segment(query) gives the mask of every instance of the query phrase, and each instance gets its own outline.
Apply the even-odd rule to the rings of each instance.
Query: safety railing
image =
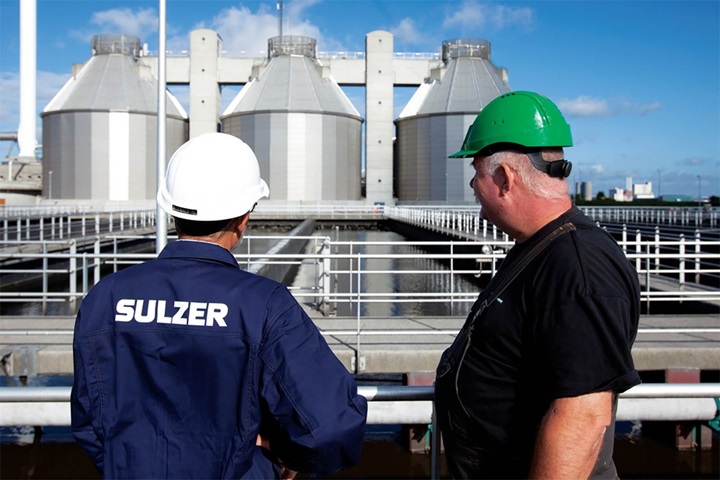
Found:
[[[433,315],[461,315],[476,298],[479,287],[473,279],[487,280],[494,275],[512,242],[504,239],[460,242],[423,242],[391,241],[381,242],[335,241],[328,237],[301,237],[309,242],[305,253],[293,254],[268,253],[266,247],[260,252],[250,252],[253,245],[269,245],[284,236],[249,236],[245,241],[245,253],[235,253],[241,267],[248,269],[255,264],[291,264],[299,268],[296,280],[290,287],[296,297],[323,307],[325,312],[359,317],[367,314],[372,304],[440,304]],[[0,303],[19,302],[73,302],[82,297],[103,275],[156,257],[154,253],[122,253],[122,247],[134,242],[152,245],[153,236],[98,235],[91,237],[61,241],[0,242],[0,261],[2,268]],[[618,242],[637,270],[642,286],[641,298],[649,306],[657,302],[706,302],[720,304],[720,241],[707,241],[696,237],[665,240],[656,236],[646,237],[629,233]],[[29,287],[14,288],[12,284],[34,277]]]
[[[73,239],[93,235],[118,233],[141,230],[150,231],[155,228],[155,222],[156,210],[131,210],[104,212],[90,211],[68,212],[64,211],[48,212],[42,211],[36,214],[18,215],[5,215],[0,221],[2,228],[0,238],[3,242],[15,241],[20,242]]]
[[[599,224],[614,224],[655,225],[701,228],[717,228],[720,224],[720,207],[589,207],[583,206],[579,209]],[[383,211],[386,217],[433,230],[452,231],[459,233],[487,236],[489,231],[496,235],[493,225],[479,217],[479,207],[475,205],[468,206],[414,205],[412,206],[385,206]]]
[[[619,395],[616,419],[620,421],[681,421],[707,424],[717,429],[719,420],[718,409],[720,402],[720,383],[700,383],[696,384],[640,384]],[[440,453],[440,436],[434,410],[434,388],[413,386],[360,386],[357,391],[369,401],[367,424],[372,425],[383,424],[428,425],[431,440],[427,450],[430,455],[430,479],[439,478]],[[0,387],[0,426],[69,426],[71,422],[70,407],[70,387]]]

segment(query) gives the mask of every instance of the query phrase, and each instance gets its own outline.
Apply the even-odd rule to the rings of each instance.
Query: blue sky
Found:
[[[492,63],[508,69],[511,89],[539,91],[557,103],[572,127],[575,144],[565,155],[574,163],[573,181],[591,181],[595,192],[624,186],[628,176],[636,183],[653,182],[653,190],[662,194],[720,195],[720,0],[656,1],[522,1],[488,2],[476,1],[286,0],[284,33],[315,37],[320,51],[364,51],[365,34],[376,29],[394,32],[396,52],[437,52],[443,40],[461,37],[483,38],[492,42]],[[89,59],[91,36],[100,33],[122,33],[140,37],[152,53],[157,51],[157,1],[97,0],[91,1],[37,0],[38,38],[38,110],[42,110],[70,76],[72,65]],[[279,34],[276,1],[167,0],[167,48],[175,52],[189,48],[189,32],[196,28],[210,28],[219,32],[227,55],[265,51],[268,38]],[[19,60],[19,0],[0,0],[0,132],[16,131],[18,122]],[[361,113],[364,109],[363,91],[355,87],[345,91]],[[395,111],[399,113],[413,90],[397,88]],[[227,89],[223,97],[228,103],[237,90]],[[187,93],[179,89],[173,91],[183,103]],[[11,147],[4,141],[1,145],[3,158]]]

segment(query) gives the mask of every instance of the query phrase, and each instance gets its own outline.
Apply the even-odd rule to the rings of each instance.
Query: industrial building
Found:
[[[344,201],[391,204],[398,202],[466,203],[475,201],[466,181],[471,175],[465,162],[446,158],[460,143],[478,111],[494,98],[509,91],[506,69],[495,67],[490,60],[490,42],[480,39],[445,40],[440,54],[406,55],[394,51],[392,33],[381,31],[367,33],[365,52],[355,55],[317,52],[314,38],[282,36],[270,38],[267,58],[224,57],[221,38],[213,30],[201,29],[190,32],[190,55],[166,57],[166,84],[189,86],[189,116],[172,94],[166,93],[167,158],[188,138],[219,129],[242,138],[255,150],[270,187],[270,201],[319,203]],[[94,37],[92,55],[85,64],[74,66],[70,80],[43,111],[43,169],[42,192],[43,198],[101,201],[153,201],[156,186],[158,58],[141,49],[141,39],[120,35]],[[418,88],[398,119],[393,118],[394,88],[400,86]],[[364,119],[348,99],[340,86],[364,86],[366,91]],[[229,106],[221,113],[221,88],[227,85],[243,86]],[[360,191],[364,146],[365,192]],[[26,203],[37,203],[34,196],[26,195]]]
[[[442,42],[442,62],[422,84],[395,122],[397,138],[395,165],[396,192],[398,200],[408,201],[462,203],[474,201],[473,190],[467,187],[467,181],[475,174],[468,161],[447,158],[462,144],[465,134],[479,112],[493,99],[511,90],[507,83],[507,72],[494,66],[490,61],[491,43],[481,39],[457,39]]]
[[[270,185],[270,200],[318,202],[341,200],[361,200],[361,135],[363,119],[330,74],[317,60],[315,39],[298,36],[280,36],[269,39],[269,61],[262,75],[251,78],[230,104],[221,118],[223,132],[239,137],[253,149],[259,161],[262,176]]]
[[[92,40],[92,57],[82,66],[74,69],[73,75],[41,113],[43,128],[43,191],[46,197],[61,199],[85,199],[118,201],[154,199],[157,191],[156,157],[157,145],[157,80],[146,65],[139,62],[141,47],[140,39],[123,35],[95,35]],[[188,139],[188,125],[187,114],[175,98],[167,91],[166,95],[167,127],[166,145],[169,152],[173,152]]]

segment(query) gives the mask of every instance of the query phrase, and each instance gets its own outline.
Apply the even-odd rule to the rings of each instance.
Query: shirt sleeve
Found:
[[[92,344],[79,333],[82,323],[83,308],[81,308],[76,318],[75,331],[73,342],[74,380],[71,392],[71,423],[73,435],[80,446],[90,457],[99,470],[103,471],[104,460],[103,445],[93,424],[93,411],[87,376],[92,370],[92,355],[90,349]],[[85,305],[91,302],[85,301]]]
[[[549,311],[541,319],[540,325],[536,332],[536,343],[539,357],[544,359],[541,374],[549,390],[555,392],[556,397],[568,397],[603,391],[621,392],[638,383],[639,379],[633,363],[625,325],[632,324],[631,319],[626,318],[630,309],[625,299],[587,295]]]
[[[355,382],[337,358],[311,320],[285,288],[278,288],[268,304],[268,322],[261,351],[261,396],[270,418],[262,420],[265,428],[269,425],[271,450],[292,470],[325,476],[358,463],[361,452],[367,413],[366,399],[358,395]]]

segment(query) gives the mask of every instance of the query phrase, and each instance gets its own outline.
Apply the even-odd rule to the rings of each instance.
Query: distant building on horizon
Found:
[[[660,200],[664,202],[691,202],[695,199],[690,195],[674,194],[668,194],[660,196]]]
[[[632,190],[628,189],[616,188],[611,188],[609,194],[610,192],[610,197],[614,200],[618,202],[631,202],[633,198]]]
[[[646,200],[655,199],[656,197],[652,190],[652,182],[648,181],[642,184],[633,184],[632,189],[632,196],[634,200]]]

